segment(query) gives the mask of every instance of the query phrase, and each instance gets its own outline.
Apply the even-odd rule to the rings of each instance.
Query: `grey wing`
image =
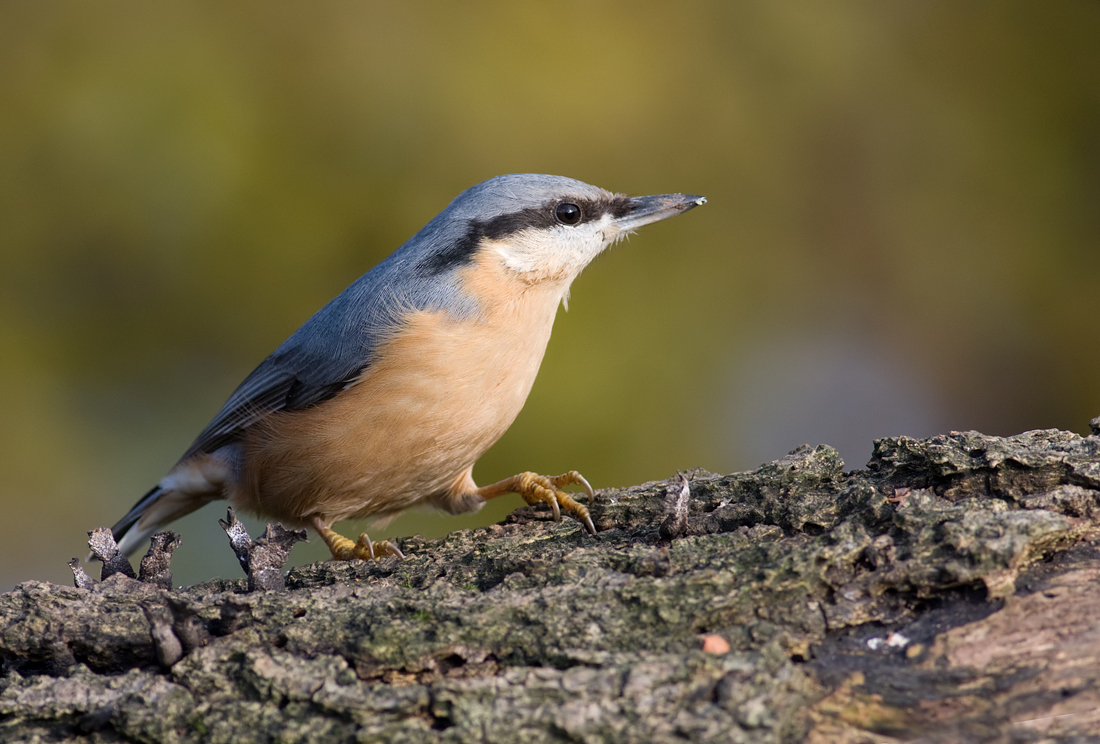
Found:
[[[370,364],[371,356],[380,334],[394,322],[392,315],[384,312],[374,293],[359,291],[355,284],[317,313],[253,371],[233,393],[219,412],[190,446],[180,461],[200,452],[210,452],[239,439],[247,428],[275,412],[302,410],[327,400],[357,380]]]
[[[450,275],[431,272],[423,275],[422,264],[433,261],[439,252],[438,245],[459,240],[465,234],[466,222],[445,222],[441,214],[405,245],[359,279],[319,311],[247,377],[180,460],[201,452],[211,452],[238,439],[249,426],[279,410],[301,410],[325,401],[356,381],[368,369],[375,348],[409,310],[428,308],[444,309],[460,317],[477,313],[477,303],[458,289]]]
[[[199,436],[180,460],[185,460],[198,452],[212,452],[239,439],[247,428],[272,413],[282,410],[299,410],[326,400],[355,380],[369,365],[368,354],[340,353],[341,345],[327,347],[323,342],[301,343],[317,338],[311,334],[299,331],[256,368],[235,391],[214,419]],[[158,526],[151,523],[137,532],[131,531],[145,513],[163,494],[164,490],[158,485],[145,494],[130,511],[112,529],[122,551],[130,552]]]
[[[284,359],[276,352],[257,367],[234,392],[216,416],[199,435],[182,457],[181,461],[199,452],[211,452],[240,438],[245,429],[275,412],[300,410],[327,400],[356,380],[366,368],[367,360],[350,363],[338,359],[316,360],[317,364],[311,365],[303,359]]]

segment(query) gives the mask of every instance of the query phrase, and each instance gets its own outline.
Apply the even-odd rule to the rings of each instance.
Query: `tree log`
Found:
[[[503,524],[457,532],[439,540],[403,539],[404,560],[315,564],[290,570],[284,591],[249,591],[245,580],[220,580],[173,591],[117,573],[85,589],[30,581],[0,596],[0,742],[42,741],[747,742],[1041,741],[1100,738],[1100,418],[1089,437],[1048,429],[1000,439],[973,432],[878,440],[868,469],[847,472],[834,449],[803,447],[754,471],[721,476],[699,470],[622,490],[602,490],[589,506],[600,533],[592,537],[569,518],[554,523],[545,507],[521,508]]]

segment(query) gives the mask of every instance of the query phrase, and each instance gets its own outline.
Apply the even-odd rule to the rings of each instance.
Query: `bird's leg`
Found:
[[[517,493],[529,504],[545,503],[549,505],[556,520],[560,520],[561,509],[576,517],[590,534],[597,534],[587,507],[575,501],[570,494],[562,490],[564,486],[574,484],[582,486],[589,499],[594,498],[594,491],[585,478],[577,471],[570,471],[556,476],[543,476],[528,471],[493,484],[477,489],[477,494],[486,500],[508,493]]]
[[[314,518],[313,525],[322,539],[329,548],[334,560],[346,561],[355,559],[366,560],[373,560],[386,556],[393,556],[404,558],[404,554],[395,546],[384,540],[374,544],[366,533],[361,533],[356,543],[322,524],[319,519]]]

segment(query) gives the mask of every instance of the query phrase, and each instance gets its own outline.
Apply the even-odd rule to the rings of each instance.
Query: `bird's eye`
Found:
[[[554,213],[555,218],[561,223],[565,225],[575,225],[581,220],[581,211],[577,204],[566,202],[558,204],[555,208]]]

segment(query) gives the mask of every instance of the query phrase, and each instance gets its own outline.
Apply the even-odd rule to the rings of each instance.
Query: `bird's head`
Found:
[[[515,174],[497,177],[481,183],[460,194],[424,231],[446,227],[451,239],[432,242],[434,250],[424,257],[423,267],[434,272],[457,267],[486,254],[496,257],[504,267],[526,283],[561,282],[566,288],[585,266],[610,245],[642,226],[686,211],[705,202],[702,196],[675,194],[635,197],[612,193],[576,180],[558,176],[531,174]]]

